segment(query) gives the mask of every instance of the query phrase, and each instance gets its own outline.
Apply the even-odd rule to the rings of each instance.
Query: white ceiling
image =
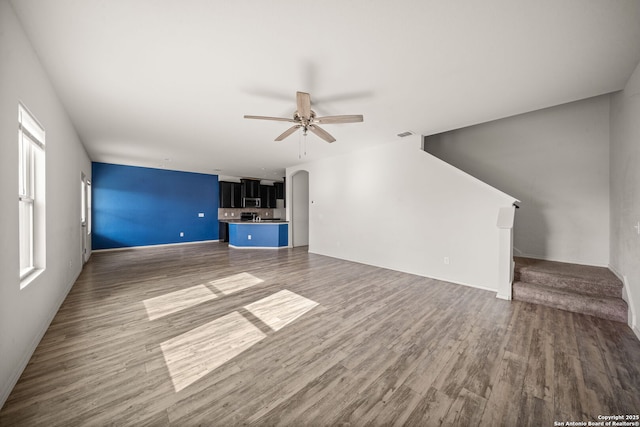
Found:
[[[640,0],[468,0],[464,1],[418,0],[298,0],[218,0],[12,0],[13,5],[93,161],[278,180],[287,166],[397,139],[396,134],[409,130],[428,135],[622,89],[640,59]],[[295,91],[309,91],[317,115],[364,114],[364,123],[324,126],[338,141],[330,145],[311,134],[307,137],[307,155],[299,159],[299,133],[277,143],[272,140],[289,126],[285,123],[242,119],[244,114],[291,117],[295,109]]]

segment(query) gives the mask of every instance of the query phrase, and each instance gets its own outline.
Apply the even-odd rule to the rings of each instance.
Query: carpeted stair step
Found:
[[[549,261],[527,258],[515,257],[514,281],[541,285],[560,290],[565,290],[593,296],[601,296],[621,298],[622,294],[622,282],[607,268]]]
[[[558,288],[532,283],[527,283],[518,281],[513,283],[513,299],[543,305],[572,312],[581,313],[619,322],[627,323],[627,316],[628,310],[626,302],[620,298],[604,296],[596,296],[578,293]]]

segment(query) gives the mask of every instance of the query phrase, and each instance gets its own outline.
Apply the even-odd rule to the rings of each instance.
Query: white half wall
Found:
[[[425,138],[425,150],[497,188],[510,194],[522,201],[518,210],[514,231],[515,254],[535,258],[592,265],[608,266],[609,256],[609,94],[431,136]]]
[[[309,171],[309,251],[315,253],[491,290],[497,291],[499,279],[499,229],[496,224],[500,208],[511,206],[515,199],[483,183],[463,172],[421,150],[420,137],[416,136],[339,156],[315,161],[287,169],[287,183],[298,170]]]
[[[10,4],[5,0],[0,0],[0,142],[0,236],[0,351],[0,407],[4,403],[54,316],[81,270],[80,182],[82,173],[91,179],[91,163],[47,76],[29,42]],[[17,117],[19,100],[33,113],[45,128],[46,135],[46,270],[21,291],[19,279],[18,232],[18,158]]]
[[[627,301],[631,309],[629,323],[640,340],[640,321],[637,317],[640,313],[640,63],[635,70],[623,91],[613,95],[611,105],[611,154],[610,158],[611,184],[611,220],[610,224],[611,236],[611,268],[625,281]]]

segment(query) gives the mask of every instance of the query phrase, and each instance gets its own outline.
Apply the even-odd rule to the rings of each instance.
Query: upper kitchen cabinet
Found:
[[[242,197],[241,184],[239,183],[233,182],[219,181],[219,200],[221,208],[242,208]]]
[[[261,198],[260,185],[260,180],[248,179],[241,179],[242,198]]]
[[[276,208],[276,190],[274,186],[266,185],[260,185],[261,198],[261,208]]]
[[[276,199],[285,199],[285,186],[284,182],[276,182],[274,183],[275,193]]]

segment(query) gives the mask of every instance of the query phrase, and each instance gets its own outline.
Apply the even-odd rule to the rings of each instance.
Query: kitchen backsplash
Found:
[[[218,208],[218,220],[240,220],[240,216],[242,212],[254,212],[263,219],[270,219],[275,218],[284,220],[285,214],[284,209],[276,209],[254,208]]]

